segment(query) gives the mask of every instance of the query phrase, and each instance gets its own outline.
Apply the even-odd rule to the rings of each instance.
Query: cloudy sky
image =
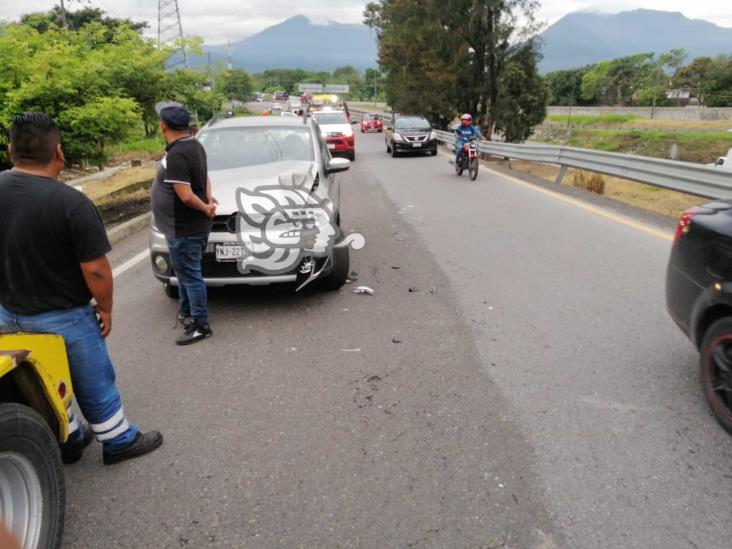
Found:
[[[317,22],[337,21],[342,22],[360,22],[365,0],[209,0],[205,2],[198,0],[179,0],[185,34],[202,36],[207,44],[224,43],[228,39],[236,41],[292,16],[302,14]],[[542,20],[550,24],[571,11],[586,10],[612,12],[641,8],[680,11],[688,17],[709,20],[721,26],[732,27],[732,11],[729,7],[729,0],[647,0],[640,1],[618,0],[543,0],[540,15]],[[157,0],[66,0],[67,7],[74,8],[84,5],[97,6],[116,16],[148,20],[153,33],[156,27]],[[59,0],[26,0],[17,3],[10,0],[0,0],[0,19],[15,19],[22,13],[48,9]]]

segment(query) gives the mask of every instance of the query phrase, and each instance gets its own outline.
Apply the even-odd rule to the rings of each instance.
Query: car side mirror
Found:
[[[350,160],[343,158],[332,158],[328,164],[326,170],[327,175],[346,171],[350,169]]]

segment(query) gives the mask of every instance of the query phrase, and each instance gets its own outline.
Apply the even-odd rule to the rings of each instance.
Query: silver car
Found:
[[[332,158],[316,122],[312,119],[260,117],[244,117],[213,121],[201,128],[197,136],[206,151],[213,194],[219,203],[201,266],[206,286],[291,284],[296,290],[313,283],[324,289],[337,290],[345,283],[349,270],[348,244],[340,228],[340,186],[334,174],[349,170],[350,164],[346,159]],[[163,283],[167,296],[177,297],[178,281],[172,267],[164,235],[157,229],[153,218],[150,234],[151,261],[154,276]]]

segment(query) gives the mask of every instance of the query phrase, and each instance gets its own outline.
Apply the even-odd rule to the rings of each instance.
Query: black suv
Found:
[[[668,312],[700,352],[700,368],[702,389],[709,404],[718,421],[728,432],[732,433],[732,200],[712,202],[686,211],[679,220],[667,273],[666,295]]]
[[[397,157],[400,153],[409,152],[429,153],[433,156],[437,154],[437,137],[427,119],[421,116],[409,115],[395,115],[392,121],[388,122],[384,133],[387,152],[391,153],[393,157]]]

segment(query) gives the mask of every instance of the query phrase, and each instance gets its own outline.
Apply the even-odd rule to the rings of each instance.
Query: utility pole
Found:
[[[60,0],[61,23],[62,28],[66,28],[67,24],[66,11],[64,0]]]
[[[188,65],[187,52],[182,42],[183,38],[183,33],[179,5],[177,0],[158,0],[158,31],[157,40],[158,46],[176,44],[175,52],[180,52],[182,56],[182,60],[174,64],[183,64],[187,69]]]

